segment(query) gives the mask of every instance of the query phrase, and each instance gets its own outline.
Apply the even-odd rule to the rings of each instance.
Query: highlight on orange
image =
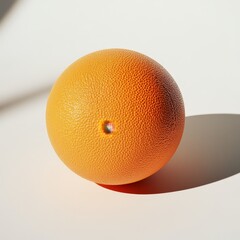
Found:
[[[183,133],[185,119],[184,104],[179,88],[169,73],[158,63],[152,59],[140,53],[131,50],[121,49],[106,49],[89,54],[79,59],[68,67],[60,76],[54,85],[48,99],[46,113],[46,121],[48,133],[52,146],[64,164],[77,174],[87,179],[100,184],[117,185],[131,183],[144,179],[161,169],[171,158],[177,149]]]

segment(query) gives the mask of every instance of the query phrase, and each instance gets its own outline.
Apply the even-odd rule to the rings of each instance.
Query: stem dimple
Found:
[[[105,134],[109,134],[113,133],[114,129],[114,127],[113,123],[107,120],[105,121],[104,121],[102,125],[102,129]]]

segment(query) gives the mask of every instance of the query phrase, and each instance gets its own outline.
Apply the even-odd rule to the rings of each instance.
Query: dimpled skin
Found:
[[[57,80],[49,96],[46,113],[47,128],[50,140],[57,154],[68,167],[80,176],[97,183],[115,185],[135,182],[147,177],[159,170],[170,160],[177,148],[183,133],[185,117],[183,100],[178,87],[171,76],[162,66],[152,59],[134,51],[122,49],[108,49],[92,53],[81,58],[68,67]],[[103,125],[104,121],[109,121],[113,126],[113,131],[108,134],[104,132]]]

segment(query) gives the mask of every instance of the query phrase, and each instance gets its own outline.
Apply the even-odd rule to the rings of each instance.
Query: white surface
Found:
[[[23,93],[52,83],[65,67],[81,56],[98,49],[114,47],[128,48],[147,54],[161,63],[173,76],[180,87],[185,101],[187,115],[206,113],[240,113],[239,81],[240,77],[239,65],[240,59],[240,17],[239,12],[240,2],[236,0],[228,1],[186,1],[130,1],[126,0],[118,1],[62,1],[52,0],[46,1],[20,0],[0,25],[0,104]],[[57,157],[48,140],[45,125],[45,113],[46,95],[0,113],[0,142],[1,150],[0,173],[0,239],[111,239],[240,239],[240,174],[218,182],[193,189],[165,194],[147,195],[132,195],[110,191],[79,177],[66,168]]]

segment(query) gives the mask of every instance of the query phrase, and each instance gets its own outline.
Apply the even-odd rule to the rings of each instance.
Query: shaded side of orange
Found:
[[[47,128],[52,145],[59,156],[68,167],[81,176],[92,181],[103,184],[121,184],[134,182],[147,177],[161,168],[173,155],[180,141],[184,126],[184,106],[181,94],[176,84],[168,72],[159,64],[150,58],[134,51],[119,49],[110,49],[96,52],[83,57],[68,67],[59,78],[54,86],[48,99],[47,112]],[[114,124],[114,133],[105,135],[102,128],[102,123],[107,120]]]

